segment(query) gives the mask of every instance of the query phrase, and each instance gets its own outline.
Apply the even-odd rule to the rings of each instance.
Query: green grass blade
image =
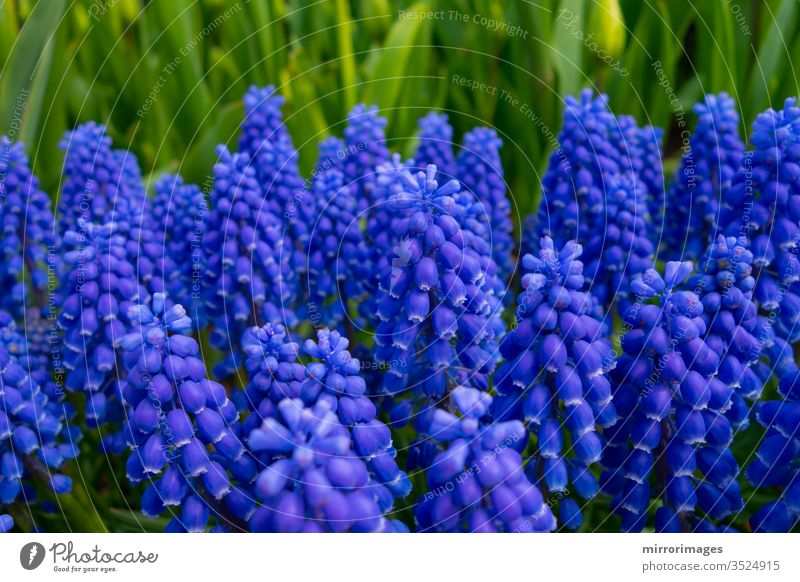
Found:
[[[2,0],[0,3],[0,69],[4,68],[8,57],[12,49],[13,44],[18,34],[18,27],[14,0]]]
[[[24,134],[23,122],[27,119],[38,120],[42,103],[40,96],[32,93],[39,68],[49,66],[46,56],[42,58],[48,50],[49,45],[52,50],[53,36],[64,11],[64,0],[53,0],[37,4],[23,26],[12,52],[5,64],[0,82],[0,133],[6,133],[12,136]],[[44,91],[43,84],[39,82],[35,90]]]
[[[243,116],[242,102],[238,101],[220,107],[215,115],[208,118],[201,127],[207,127],[194,141],[188,154],[178,170],[188,181],[203,185],[208,177],[217,159],[216,146],[220,144],[227,144],[234,140],[237,135]]]
[[[416,40],[421,34],[421,29],[430,24],[424,19],[403,19],[394,23],[389,32],[373,71],[371,71],[365,91],[365,102],[379,105],[388,120],[391,131],[394,114],[394,109],[400,105],[399,99],[403,85],[406,81],[407,72],[412,58],[425,58],[425,49],[416,44]],[[427,3],[417,3],[409,8],[409,12],[424,12],[428,10]]]
[[[763,36],[763,40],[756,57],[756,62],[750,79],[747,102],[748,112],[753,115],[768,105],[772,92],[780,81],[780,77],[791,62],[789,55],[787,44],[790,40],[797,20],[798,4],[797,0],[783,0],[780,4],[776,13],[769,13],[768,19],[771,19],[771,23]]]
[[[712,35],[714,42],[711,52],[710,77],[710,90],[714,92],[726,91],[731,94],[735,93],[736,51],[734,37],[734,25],[733,16],[727,2],[723,0],[717,0],[711,4]]]
[[[552,33],[550,42],[553,54],[553,61],[558,80],[558,91],[561,96],[577,94],[582,87],[589,84],[590,80],[584,77],[583,60],[583,48],[580,35],[585,34],[587,24],[586,11],[586,4],[580,0],[562,0],[554,17],[556,21],[552,29]]]
[[[341,72],[341,85],[343,90],[345,109],[349,111],[357,103],[356,68],[355,58],[353,52],[353,29],[348,0],[336,0],[336,33],[338,44],[340,68]]]

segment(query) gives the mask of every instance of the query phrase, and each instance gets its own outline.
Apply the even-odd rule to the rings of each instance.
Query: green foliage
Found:
[[[791,60],[800,56],[800,37],[795,35],[800,11],[795,0],[770,0],[760,3],[732,1],[542,0],[535,3],[482,0],[382,0],[305,2],[298,0],[149,2],[145,0],[6,0],[0,7],[0,130],[26,142],[37,172],[51,192],[56,192],[62,156],[55,145],[64,130],[90,118],[107,124],[116,143],[133,149],[147,174],[180,169],[188,179],[202,184],[213,164],[213,144],[233,141],[241,109],[241,96],[249,84],[276,84],[287,99],[286,115],[306,172],[313,162],[319,137],[340,132],[348,111],[357,101],[378,104],[388,119],[393,148],[413,152],[416,120],[431,108],[447,110],[459,136],[477,123],[496,127],[506,142],[503,154],[509,186],[520,216],[531,212],[537,203],[539,179],[559,128],[563,97],[589,85],[609,94],[615,108],[667,129],[667,152],[680,142],[672,121],[705,92],[727,90],[739,101],[746,124],[758,111],[799,91]],[[453,81],[467,78],[483,89]]]

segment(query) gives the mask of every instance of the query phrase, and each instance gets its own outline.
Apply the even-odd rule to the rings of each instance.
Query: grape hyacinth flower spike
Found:
[[[31,172],[28,158],[21,143],[12,143],[6,136],[0,136],[0,215],[0,250],[0,285],[5,291],[0,302],[0,307],[10,313],[19,321],[28,307],[46,308],[44,294],[48,281],[48,261],[58,261],[58,256],[49,256],[50,248],[53,244],[55,226],[49,196],[40,190],[38,178]],[[53,268],[59,271],[59,265],[53,264]],[[31,283],[26,286],[26,279]]]
[[[742,506],[738,485],[731,478],[738,470],[728,448],[731,436],[730,424],[724,414],[730,402],[730,387],[716,378],[722,356],[719,343],[707,334],[704,303],[696,292],[681,288],[681,284],[693,270],[692,262],[668,262],[663,277],[651,268],[631,284],[637,300],[625,314],[626,333],[622,340],[623,354],[614,373],[614,400],[623,420],[606,431],[608,445],[604,459],[603,490],[614,497],[612,507],[622,518],[622,529],[639,532],[645,525],[652,492],[651,481],[656,481],[655,495],[662,500],[654,521],[658,531],[703,530],[716,527],[710,519],[722,519]],[[703,473],[704,479],[697,478],[697,469]],[[711,293],[707,302],[713,308]],[[703,509],[704,517],[696,511]]]
[[[357,202],[357,206],[359,213],[366,211],[377,203],[374,192],[377,168],[389,160],[390,152],[386,145],[385,127],[388,121],[379,115],[378,108],[374,106],[368,108],[363,103],[354,107],[347,116],[348,124],[344,131],[345,142],[347,149],[347,155],[343,162],[342,169],[347,184],[352,186]]]
[[[114,221],[124,228],[129,224],[140,224],[145,208],[146,193],[137,160],[129,151],[111,149],[111,138],[107,135],[105,126],[90,122],[80,126],[65,136],[60,145],[65,154],[63,173],[64,177],[58,210],[59,234],[78,229],[80,219],[102,223]]]
[[[180,175],[164,175],[153,184],[154,195],[152,215],[157,219],[157,226],[154,230],[157,261],[156,273],[165,283],[164,291],[167,297],[181,298],[181,300],[195,299],[201,295],[200,274],[203,268],[203,256],[202,243],[208,211],[208,203],[202,190],[197,185],[185,183]],[[197,300],[192,315],[196,318],[200,315],[202,305]]]
[[[311,193],[318,207],[315,222],[311,224],[306,257],[307,282],[309,295],[309,316],[318,323],[323,321],[331,325],[344,321],[346,326],[352,326],[349,314],[349,302],[362,299],[365,294],[365,281],[372,275],[369,260],[370,251],[367,247],[356,210],[357,203],[352,191],[353,185],[346,185],[343,174],[334,166],[316,176]]]
[[[592,215],[602,215],[604,203],[604,175],[614,175],[620,173],[621,161],[617,145],[612,142],[611,129],[617,127],[615,117],[609,110],[607,97],[603,95],[595,97],[589,88],[580,94],[580,99],[570,96],[566,97],[562,128],[558,136],[559,149],[551,154],[546,172],[542,181],[542,196],[537,215],[537,236],[550,236],[559,248],[572,238],[584,242]]]
[[[252,531],[293,533],[298,532],[387,532],[402,529],[402,524],[386,518],[373,493],[368,470],[363,460],[351,452],[353,447],[349,431],[340,421],[325,399],[308,408],[302,400],[287,398],[277,403],[274,415],[264,419],[261,425],[251,431],[247,440],[249,449],[259,455],[264,467],[260,472],[254,486],[255,495],[262,502],[248,521]]]
[[[602,324],[590,311],[591,303],[583,275],[582,247],[574,241],[567,242],[561,250],[556,249],[552,239],[542,236],[538,253],[524,256],[522,262],[525,273],[522,278],[523,290],[518,299],[515,313],[518,324],[501,340],[500,351],[505,360],[495,373],[495,386],[498,393],[493,411],[496,418],[523,420],[531,433],[537,437],[537,449],[530,473],[550,492],[564,493],[571,482],[580,497],[588,500],[595,496],[599,487],[588,468],[600,461],[603,444],[600,429],[615,425],[618,418],[606,372],[614,366],[615,358],[609,343],[603,339]],[[580,513],[570,512],[571,519],[563,525],[574,528],[581,524]],[[564,451],[565,431],[570,435],[571,447]]]
[[[492,399],[486,392],[470,387],[460,386],[453,389],[449,397],[453,405],[451,413],[441,407],[435,410],[430,429],[431,438],[447,446],[435,456],[426,471],[428,489],[414,512],[421,531],[452,532],[547,532],[555,529],[556,521],[539,488],[528,480],[523,467],[522,457],[516,449],[527,440],[527,433],[522,422],[518,420],[485,423],[481,421],[489,411]]]
[[[213,208],[209,215],[203,239],[205,313],[213,327],[210,337],[211,344],[223,352],[224,357],[214,370],[220,379],[231,375],[238,367],[238,348],[245,332],[255,324],[267,321],[280,321],[294,326],[295,317],[291,304],[292,298],[297,296],[294,273],[290,266],[291,249],[287,247],[284,227],[279,217],[263,205],[264,193],[250,159],[242,154],[232,154],[222,145],[219,149],[219,160],[214,169],[215,180],[211,200]]]
[[[587,233],[586,252],[586,276],[590,290],[598,305],[604,307],[607,314],[613,306],[621,316],[629,304],[631,281],[653,266],[655,247],[648,235],[649,224],[646,201],[632,179],[625,175],[616,175],[606,178],[605,215],[595,220]]]
[[[72,486],[72,479],[61,471],[65,463],[77,456],[80,431],[66,422],[72,414],[72,408],[57,399],[57,391],[49,385],[54,383],[46,369],[33,369],[14,354],[24,353],[26,341],[16,330],[14,322],[8,313],[0,311],[0,532],[10,531],[15,520],[3,510],[19,505],[16,515],[27,515],[38,496],[33,482],[39,483],[56,494],[70,493]]]
[[[324,329],[317,332],[317,341],[306,340],[303,350],[305,354],[315,359],[304,366],[296,361],[299,346],[289,338],[282,325],[267,324],[259,328],[252,329],[245,348],[247,355],[246,364],[250,377],[246,392],[251,408],[255,411],[244,423],[244,432],[252,435],[262,423],[269,423],[277,414],[276,407],[288,400],[296,401],[308,409],[332,411],[345,430],[349,444],[348,455],[358,459],[365,469],[369,478],[368,483],[358,487],[385,513],[393,507],[394,500],[408,495],[411,486],[407,475],[398,468],[389,430],[376,416],[375,405],[365,396],[366,384],[360,373],[361,365],[347,350],[348,341],[337,332]],[[259,509],[258,513],[266,513],[268,509]]]
[[[486,273],[492,259],[475,251],[468,232],[462,230],[457,218],[460,210],[454,196],[461,188],[455,179],[440,187],[435,179],[437,167],[429,165],[426,172],[419,172],[415,178],[408,172],[400,173],[404,188],[393,195],[388,204],[393,215],[392,230],[398,242],[393,250],[390,263],[382,271],[377,313],[380,322],[376,330],[376,358],[388,364],[383,384],[384,392],[397,395],[410,386],[418,402],[440,399],[455,379],[447,372],[455,365],[477,386],[488,386],[488,376],[494,367],[496,319],[498,315],[496,305],[490,301]],[[418,429],[423,433],[427,415],[422,415]]]
[[[479,207],[478,214],[475,218],[484,224],[484,235],[489,242],[493,260],[497,266],[501,280],[505,281],[510,277],[514,269],[514,262],[517,249],[514,241],[511,203],[506,194],[507,189],[499,152],[502,141],[493,129],[477,127],[464,136],[462,147],[457,159],[457,171],[464,188],[459,195],[467,206],[474,204]]]
[[[239,435],[238,412],[221,384],[208,379],[203,361],[199,357],[199,346],[194,339],[183,334],[191,331],[192,323],[184,308],[177,303],[168,308],[164,294],[155,293],[151,308],[140,303],[129,308],[131,331],[121,339],[122,359],[127,373],[120,389],[128,409],[126,433],[131,451],[126,464],[127,476],[132,483],[147,482],[141,501],[142,512],[150,516],[158,516],[169,508],[174,517],[169,530],[203,531],[213,509],[222,522],[239,520],[243,524],[253,511],[253,504],[242,503],[243,493],[239,491],[227,500],[234,487],[229,471],[235,474],[241,464],[249,464],[243,457],[245,450]]]
[[[68,274],[61,286],[60,292],[64,299],[57,325],[63,330],[65,379],[67,389],[88,392],[87,421],[90,425],[101,424],[107,420],[107,413],[113,414],[120,411],[119,407],[109,403],[117,402],[116,380],[119,374],[117,351],[128,327],[127,310],[132,305],[148,295],[136,278],[136,271],[126,248],[127,237],[119,231],[118,225],[114,223],[98,225],[79,220],[79,230],[67,232],[63,240],[68,249],[64,256]]]
[[[415,161],[423,168],[432,163],[437,166],[437,180],[442,182],[456,177],[457,173],[456,166],[456,161],[453,149],[453,130],[448,121],[448,116],[443,113],[431,112],[418,120],[419,134],[419,142],[414,157]]]
[[[754,122],[750,140],[755,150],[746,152],[726,196],[719,220],[719,231],[726,236],[740,236],[744,227],[750,240],[756,281],[755,299],[765,313],[775,312],[774,329],[778,336],[790,342],[796,341],[800,335],[800,266],[797,255],[800,238],[800,139],[800,108],[794,98],[785,100],[782,110],[769,109],[760,114]]]
[[[695,105],[693,110],[698,119],[689,144],[689,150],[684,153],[681,164],[674,177],[668,198],[666,213],[665,245],[672,258],[687,260],[699,260],[707,245],[713,241],[721,205],[725,200],[734,175],[740,165],[745,148],[739,136],[739,118],[734,100],[724,92],[718,95],[707,94],[704,101]]]

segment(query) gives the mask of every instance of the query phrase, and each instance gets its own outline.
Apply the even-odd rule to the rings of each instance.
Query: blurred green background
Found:
[[[310,170],[319,137],[342,131],[347,111],[357,102],[377,104],[388,119],[391,149],[412,153],[417,119],[430,109],[448,110],[457,136],[478,123],[495,127],[505,141],[503,156],[508,182],[520,216],[532,211],[537,201],[540,177],[561,122],[562,99],[588,85],[609,94],[614,112],[634,114],[640,122],[667,127],[666,152],[674,154],[681,141],[675,122],[703,93],[726,90],[740,102],[743,123],[749,124],[758,111],[800,92],[792,62],[800,53],[798,0],[660,0],[546,0],[524,1],[456,0],[401,1],[173,0],[0,0],[0,131],[26,143],[36,171],[51,193],[57,190],[62,158],[57,145],[64,131],[85,120],[107,123],[117,147],[129,147],[139,158],[145,174],[179,169],[189,180],[203,184],[214,161],[214,144],[234,141],[242,113],[241,96],[249,84],[275,84],[287,98],[286,115],[304,170]]]

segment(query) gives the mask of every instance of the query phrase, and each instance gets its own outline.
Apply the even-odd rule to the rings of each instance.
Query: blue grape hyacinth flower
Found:
[[[714,302],[719,290],[702,286],[703,277],[716,278],[715,271],[723,260],[692,279],[694,290],[683,289],[682,282],[694,271],[692,262],[668,262],[663,277],[652,268],[635,280],[632,288],[638,298],[625,314],[625,334],[622,340],[623,354],[614,373],[614,401],[624,421],[607,430],[608,443],[604,459],[603,490],[614,497],[611,507],[621,516],[623,530],[640,531],[645,525],[652,496],[661,501],[655,519],[655,528],[660,531],[705,531],[718,527],[714,524],[741,510],[743,503],[736,477],[740,469],[729,447],[734,432],[726,413],[731,407],[733,387],[724,382],[727,377],[720,363],[728,357],[727,348],[716,334],[708,334],[709,324],[716,316],[727,319]],[[727,285],[732,306],[738,287]],[[743,267],[742,288],[749,286],[747,270]]]
[[[352,185],[347,185],[341,172],[334,167],[317,175],[310,191],[318,208],[315,222],[309,225],[310,230],[305,265],[309,298],[308,312],[311,319],[326,325],[334,325],[344,320],[347,325],[351,325],[348,306],[349,302],[362,299],[366,292],[366,282],[372,274],[369,262],[370,250],[366,244],[357,213],[357,202],[352,192]]]
[[[414,160],[404,160],[400,154],[394,153],[389,160],[376,168],[377,175],[373,191],[374,206],[366,213],[366,223],[363,236],[369,252],[365,267],[369,271],[363,282],[367,294],[359,306],[359,313],[365,322],[373,322],[375,317],[382,273],[391,263],[393,250],[398,241],[396,233],[392,230],[392,222],[397,212],[391,202],[405,187],[405,173],[413,171],[415,164]]]
[[[405,498],[411,490],[411,484],[406,473],[400,470],[395,459],[396,451],[393,446],[389,428],[377,418],[376,408],[366,394],[367,386],[361,372],[361,363],[357,358],[353,358],[348,350],[349,341],[337,331],[323,329],[317,332],[317,341],[306,340],[303,347],[304,353],[318,361],[307,364],[306,379],[302,387],[302,394],[305,401],[313,397],[317,402],[324,397],[330,401],[340,420],[351,432],[356,451],[365,461],[374,481],[383,484],[395,498]]]
[[[373,486],[366,463],[352,452],[353,444],[348,430],[340,421],[324,399],[309,407],[300,399],[287,398],[276,404],[275,412],[250,432],[247,441],[249,449],[260,455],[263,466],[253,488],[261,503],[249,520],[251,531],[294,533],[299,532],[387,532],[402,528],[401,524],[387,519],[372,490]]]
[[[65,463],[77,456],[81,433],[76,426],[70,426],[69,421],[74,411],[61,400],[58,389],[46,368],[31,368],[31,361],[17,356],[25,353],[26,341],[17,331],[10,314],[0,311],[0,532],[9,531],[14,525],[13,519],[2,510],[16,503],[22,504],[26,514],[38,497],[34,485],[36,481],[57,495],[71,492],[72,479],[61,471]]]
[[[260,211],[266,210],[283,222],[285,249],[291,270],[299,278],[305,267],[305,253],[311,228],[316,218],[317,203],[308,191],[308,183],[301,178],[299,167],[299,155],[293,144],[291,136],[284,123],[281,109],[285,101],[271,85],[261,89],[252,85],[244,96],[245,112],[239,143],[239,153],[249,159],[255,170],[255,175],[264,194],[260,204]]]
[[[141,502],[142,512],[150,516],[157,516],[169,509],[174,515],[170,529],[203,530],[207,523],[200,518],[212,508],[224,518],[223,504],[233,487],[229,471],[234,473],[245,452],[239,433],[239,414],[222,385],[208,378],[197,341],[183,334],[191,331],[192,323],[184,308],[177,303],[168,308],[164,294],[155,293],[151,308],[141,303],[129,308],[130,331],[121,339],[122,359],[126,373],[119,389],[128,410],[125,434],[131,451],[125,464],[129,481],[147,483]],[[248,514],[236,516],[244,521]],[[240,507],[234,503],[233,512]],[[179,508],[183,514],[175,515]]]
[[[38,178],[31,172],[29,162],[21,143],[14,143],[4,136],[0,136],[0,223],[2,227],[0,234],[0,285],[6,290],[0,303],[0,307],[10,313],[17,319],[21,319],[27,307],[45,308],[44,292],[48,285],[48,269],[58,270],[58,265],[48,263],[58,261],[58,255],[50,252],[53,246],[55,225],[49,196],[40,190]]]
[[[62,308],[58,316],[58,325],[63,330],[64,356],[67,389],[89,393],[87,413],[90,424],[101,424],[105,419],[109,400],[116,400],[114,385],[118,376],[117,351],[128,326],[127,311],[130,306],[146,297],[147,293],[137,280],[136,269],[126,248],[127,238],[114,223],[98,225],[80,220],[78,230],[66,232],[64,242],[67,247],[64,258],[68,274],[61,284],[60,293],[64,298]]]
[[[607,97],[603,95],[594,98],[592,91],[588,89],[582,92],[579,99],[569,95],[565,100],[562,128],[558,136],[559,149],[551,154],[546,172],[542,181],[542,196],[537,215],[537,237],[550,236],[558,248],[570,240],[584,241],[591,215],[602,215],[604,208],[604,175],[618,174],[622,167],[618,147],[612,141],[611,130],[617,123],[614,116],[609,110]]]
[[[457,177],[456,160],[453,148],[453,129],[450,125],[446,113],[431,112],[418,120],[419,134],[419,142],[413,159],[423,168],[430,164],[436,165],[438,173],[437,180],[443,182]]]
[[[726,93],[706,95],[703,102],[696,104],[693,109],[697,119],[697,124],[690,140],[688,150],[683,154],[680,167],[676,172],[670,189],[665,216],[666,221],[665,244],[671,258],[686,260],[699,260],[706,247],[715,237],[721,205],[725,202],[734,174],[739,168],[745,148],[739,136],[739,118],[734,100]]]
[[[133,154],[124,150],[112,150],[111,141],[103,125],[89,122],[67,133],[60,146],[65,153],[62,188],[58,206],[59,235],[78,228],[80,219],[101,223],[110,222],[139,224],[145,211],[146,193],[137,160]]]
[[[800,263],[796,257],[800,238],[800,112],[795,99],[787,99],[780,111],[769,109],[759,115],[754,123],[750,139],[755,149],[744,154],[740,168],[734,177],[720,212],[719,227],[723,235],[738,237],[744,230],[750,239],[756,282],[755,297],[761,309],[767,312],[776,311],[774,329],[779,336],[788,341],[795,341],[800,335]]]
[[[543,193],[537,214],[537,236],[547,235],[553,238],[558,248],[572,238],[589,247],[589,241],[605,232],[616,219],[614,213],[616,184],[611,182],[625,181],[640,210],[638,214],[648,221],[660,215],[663,204],[663,180],[660,151],[661,130],[650,127],[639,127],[631,116],[616,116],[609,110],[607,95],[594,96],[589,88],[581,93],[580,98],[567,97],[562,128],[558,136],[559,148],[551,155],[542,186]],[[653,245],[658,239],[659,228],[651,228],[640,234],[648,237]]]
[[[285,102],[284,96],[278,95],[274,86],[270,85],[262,88],[254,85],[249,87],[243,98],[245,114],[238,143],[238,150],[253,158],[265,142],[282,140],[288,137],[288,132],[283,122],[282,108]]]
[[[296,296],[296,279],[290,264],[292,252],[286,242],[284,225],[279,217],[263,205],[264,192],[249,158],[242,154],[231,154],[224,146],[218,149],[220,158],[214,169],[215,179],[211,200],[213,207],[209,214],[203,240],[205,313],[213,326],[210,338],[212,345],[223,352],[224,358],[214,371],[221,377],[229,376],[238,366],[237,357],[243,334],[256,323],[267,321],[282,321],[291,326],[296,322],[291,303]]]
[[[347,185],[352,185],[359,212],[365,212],[377,203],[374,192],[375,182],[377,178],[376,169],[389,160],[390,153],[386,144],[385,127],[388,121],[380,116],[377,106],[368,107],[359,103],[347,115],[348,124],[344,131],[344,137],[347,150],[347,155],[341,164]]]
[[[303,406],[315,409],[320,406],[332,411],[345,428],[352,445],[351,454],[358,457],[368,471],[370,483],[368,492],[385,512],[393,506],[393,499],[407,497],[411,486],[408,477],[397,465],[389,428],[376,417],[377,409],[366,395],[366,383],[361,374],[361,363],[347,351],[348,340],[336,331],[326,329],[318,330],[317,341],[307,340],[302,351],[315,360],[303,365],[296,361],[300,347],[289,338],[284,327],[279,324],[267,324],[251,330],[245,348],[247,356],[245,363],[250,379],[246,391],[250,408],[255,411],[245,422],[244,431],[249,434],[262,422],[275,414],[275,406],[287,399],[299,399]]]
[[[616,116],[615,124],[610,130],[610,139],[619,152],[618,160],[620,173],[627,175],[632,181],[639,195],[644,201],[646,210],[652,221],[652,227],[649,232],[653,242],[658,241],[666,199],[665,195],[661,143],[663,135],[663,129],[650,126],[640,127],[632,116],[626,115]]]
[[[615,359],[610,343],[603,338],[603,324],[591,312],[591,299],[586,288],[581,257],[582,247],[574,241],[567,242],[561,250],[556,249],[552,238],[542,237],[538,253],[523,256],[522,291],[518,298],[515,313],[517,325],[504,336],[499,349],[505,360],[494,375],[494,384],[499,396],[495,399],[494,414],[496,418],[524,421],[529,432],[536,437],[535,463],[530,470],[542,487],[551,492],[565,492],[571,482],[581,497],[591,499],[599,489],[589,467],[599,462],[604,444],[600,429],[612,426],[619,420],[606,371],[614,367]],[[572,518],[565,525],[570,528],[580,526],[580,516],[570,511]],[[571,446],[565,447],[566,433],[570,436]]]
[[[599,305],[605,308],[606,314],[614,307],[619,313],[623,313],[628,304],[631,281],[653,266],[655,247],[648,235],[650,226],[646,200],[628,175],[615,175],[607,178],[605,184],[605,214],[594,221],[587,234],[585,247],[586,277],[589,282],[589,289]]]
[[[507,280],[513,272],[515,265],[516,246],[514,241],[511,203],[506,193],[507,189],[499,152],[502,142],[495,130],[479,127],[465,134],[457,162],[457,175],[463,185],[463,189],[459,196],[480,207],[480,214],[475,217],[484,224],[484,234],[488,239],[493,259],[498,268],[501,280]]]
[[[448,372],[452,366],[459,368],[476,385],[488,386],[488,376],[494,367],[498,310],[487,274],[492,269],[491,258],[476,251],[469,231],[463,230],[458,220],[461,210],[454,197],[461,187],[455,179],[440,187],[435,179],[437,169],[430,164],[425,173],[419,172],[415,178],[408,172],[400,173],[403,188],[393,194],[387,206],[392,212],[392,233],[396,241],[389,263],[381,273],[377,315],[380,322],[376,329],[376,358],[389,365],[382,386],[387,394],[398,394],[410,387],[420,404],[429,399],[434,402],[443,396],[454,379]],[[423,433],[427,415],[419,419],[418,428]]]
[[[153,184],[154,193],[152,213],[156,221],[157,227],[153,229],[155,236],[156,274],[164,280],[166,297],[178,298],[187,303],[191,300],[192,314],[196,320],[201,313],[200,297],[202,293],[201,278],[204,263],[202,243],[209,209],[205,194],[197,185],[188,184],[178,175],[164,175]]]
[[[426,469],[428,490],[414,511],[420,531],[451,532],[547,532],[555,529],[556,521],[539,488],[528,480],[523,467],[523,460],[517,449],[527,441],[527,433],[522,422],[516,420],[486,423],[481,421],[490,411],[492,399],[486,392],[471,387],[459,386],[452,390],[449,400],[453,407],[435,409],[430,428],[430,438],[444,444],[446,448],[436,454]]]

